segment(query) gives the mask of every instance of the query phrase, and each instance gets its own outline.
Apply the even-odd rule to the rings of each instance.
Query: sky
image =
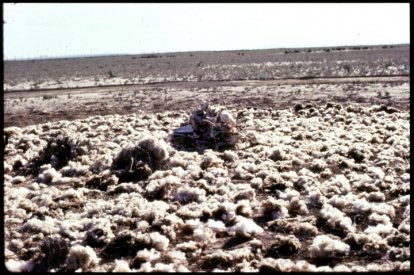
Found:
[[[88,55],[129,54],[194,51],[313,47],[359,45],[410,44],[410,7],[408,3],[390,4],[383,3],[369,4],[282,4],[278,3],[254,4],[199,4],[122,4],[16,3],[3,4],[4,33],[3,43],[3,59],[20,59]]]

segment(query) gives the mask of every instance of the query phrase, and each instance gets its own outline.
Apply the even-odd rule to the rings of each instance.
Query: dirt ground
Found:
[[[359,103],[364,105],[383,104],[405,110],[409,110],[410,102],[409,77],[372,77],[361,78],[282,80],[206,82],[184,82],[150,85],[131,85],[123,87],[107,87],[47,90],[24,92],[9,92],[4,94],[4,127],[15,126],[23,127],[29,125],[62,120],[72,120],[96,115],[125,114],[137,112],[158,112],[178,110],[188,111],[198,107],[200,100],[207,100],[214,104],[221,104],[230,107],[255,107],[276,109],[286,106],[294,106],[294,104],[311,102],[317,104],[324,104],[328,102]]]

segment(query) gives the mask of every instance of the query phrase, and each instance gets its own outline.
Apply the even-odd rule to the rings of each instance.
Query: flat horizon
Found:
[[[76,55],[76,54],[57,56],[41,56],[35,57],[9,58],[5,58],[3,62],[18,61],[46,60],[67,59],[90,58],[99,57],[127,56],[151,55],[152,54],[160,55],[165,54],[173,54],[178,53],[182,54],[189,53],[196,53],[219,52],[226,52],[249,51],[255,51],[278,50],[301,49],[312,49],[335,48],[340,48],[371,47],[394,46],[409,46],[411,43],[393,43],[391,44],[375,44],[353,45],[347,45],[325,46],[299,47],[268,48],[246,49],[217,50],[193,50],[178,51],[156,52],[132,53],[120,53],[86,54],[82,54]]]

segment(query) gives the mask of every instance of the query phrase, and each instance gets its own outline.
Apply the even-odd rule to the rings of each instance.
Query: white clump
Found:
[[[315,268],[315,272],[332,272],[332,268],[328,266],[320,266]]]
[[[298,234],[302,235],[315,236],[317,235],[318,231],[317,227],[308,222],[304,222],[306,223],[301,223],[295,228],[295,232]]]
[[[364,198],[360,199],[358,199],[354,201],[353,206],[352,208],[353,212],[362,213],[370,211],[372,209],[372,205]]]
[[[352,204],[352,200],[351,202],[347,197],[339,195],[333,195],[328,201],[328,203],[335,207],[339,209],[342,209]]]
[[[300,215],[305,215],[309,214],[309,212],[305,203],[305,202],[298,197],[293,197],[290,201],[289,205],[287,207],[290,213],[296,213]]]
[[[60,173],[55,170],[55,168],[50,168],[42,172],[38,177],[39,180],[44,183],[48,183],[52,181],[55,181],[61,178],[62,176]]]
[[[176,249],[181,250],[185,252],[192,252],[197,250],[198,248],[197,243],[194,241],[187,241],[189,242],[185,242],[177,244]]]
[[[167,257],[174,263],[178,263],[187,261],[186,254],[184,252],[175,250],[173,251],[168,252]]]
[[[223,152],[223,156],[222,157],[225,161],[232,162],[236,162],[239,158],[236,152],[229,150],[227,150]]]
[[[225,224],[221,221],[217,221],[212,219],[208,219],[206,226],[211,229],[215,232],[223,232],[227,229],[226,228]]]
[[[206,151],[204,154],[202,161],[200,165],[202,168],[213,167],[221,167],[223,163],[223,160],[220,159],[214,154],[209,151]]]
[[[166,236],[162,235],[158,232],[153,232],[149,234],[151,241],[151,242],[157,250],[162,251],[166,251],[169,245],[169,240]]]
[[[246,218],[239,215],[236,219],[237,221],[235,225],[228,228],[228,232],[231,236],[235,234],[241,236],[249,237],[261,234],[265,231],[259,226],[251,219]]]
[[[276,259],[274,263],[274,268],[281,272],[291,272],[293,271],[295,267],[295,263],[292,260],[288,259],[284,259],[278,258],[280,259]]]
[[[176,267],[176,272],[185,273],[183,272],[187,273],[190,273],[191,271],[185,266],[181,264]]]
[[[264,215],[268,216],[272,219],[277,219],[289,217],[289,211],[287,208],[287,202],[282,200],[277,200],[271,197],[261,203],[260,213],[261,211],[262,215]]]
[[[36,218],[33,218],[29,220],[21,227],[21,231],[24,232],[28,231],[29,232],[38,233],[40,232],[46,234],[54,234],[59,232],[59,228],[56,225],[56,220],[46,215],[45,220],[40,220]]]
[[[378,180],[383,180],[385,176],[385,174],[383,170],[379,167],[369,167],[367,171],[368,175],[373,176],[375,178],[380,179]]]
[[[349,272],[352,270],[349,267],[342,264],[340,265],[338,265],[334,267],[332,271],[335,272]]]
[[[74,245],[76,246],[71,247],[69,251],[69,254],[66,260],[66,262],[68,269],[75,270],[81,268],[84,270],[91,266],[94,266],[99,263],[99,259],[92,248],[88,246]]]
[[[319,235],[313,239],[312,245],[309,248],[310,256],[314,258],[322,258],[331,256],[335,253],[344,254],[348,253],[350,250],[350,246],[338,240],[331,239],[329,236],[325,235]]]
[[[34,264],[30,261],[23,261],[11,259],[7,261],[6,260],[5,265],[6,267],[9,272],[29,272],[33,270]]]
[[[247,198],[239,201],[238,201],[236,209],[238,215],[244,216],[247,217],[251,217],[253,214],[253,210],[251,206],[250,202],[255,199],[254,192],[253,195],[251,197],[247,196],[244,196]]]
[[[279,196],[277,196],[281,199],[289,201],[293,198],[295,197],[299,197],[300,195],[300,193],[299,192],[295,190],[290,188],[286,188],[284,192],[279,192]]]
[[[344,195],[350,192],[351,191],[351,187],[348,179],[343,175],[338,175],[334,178],[326,181],[322,184],[322,189],[324,194],[328,196],[328,195],[331,196],[335,194],[340,194]]]
[[[170,263],[171,264],[157,263],[156,263],[152,271],[153,272],[176,272],[174,268],[174,265]]]
[[[318,190],[311,190],[310,192],[309,190],[308,201],[311,204],[324,204],[327,200],[327,198]]]
[[[314,170],[318,171],[319,172],[324,170],[327,166],[326,162],[320,159],[314,159],[311,164],[311,168]]]
[[[206,227],[202,224],[200,224],[193,232],[193,234],[194,240],[203,244],[207,244],[212,243],[215,239],[215,234],[213,230],[207,227]]]
[[[381,235],[389,235],[397,231],[397,229],[393,227],[392,223],[384,224],[380,223],[375,226],[368,226],[364,231],[364,233],[370,234],[375,233]]]
[[[352,225],[352,220],[348,217],[342,212],[338,209],[329,204],[324,204],[320,212],[322,218],[324,218],[327,222],[327,224],[333,228],[335,228],[339,227],[350,232],[354,232],[356,230],[355,229]]]
[[[132,271],[129,266],[128,262],[124,260],[119,260],[115,259],[115,269],[114,267],[113,272],[132,272]]]
[[[410,260],[406,261],[405,260],[402,264],[401,262],[400,269],[402,271],[408,271],[412,270],[410,268]]]
[[[161,253],[153,248],[152,248],[149,250],[145,248],[144,249],[137,252],[136,258],[138,258],[144,262],[151,262],[160,259],[161,255]]]
[[[150,262],[144,262],[146,263],[142,263],[140,267],[137,271],[138,272],[145,272],[147,273],[152,272],[155,270],[152,267],[152,266]]]
[[[381,215],[376,213],[372,213],[368,218],[369,221],[371,222],[385,224],[383,225],[390,224],[391,222],[391,220],[389,216],[385,215]]]
[[[316,270],[316,266],[307,262],[307,261],[304,260],[300,260],[295,263],[295,269],[292,271],[297,272],[315,272]]]
[[[165,185],[163,184],[168,185],[179,185],[180,183],[180,179],[178,177],[171,175],[168,176],[160,180],[160,184]]]
[[[410,218],[406,219],[399,225],[398,230],[401,232],[408,234],[410,234],[410,224],[409,219]]]
[[[223,123],[228,124],[234,126],[236,125],[236,121],[228,111],[224,110],[223,110],[220,115],[220,121]]]
[[[372,206],[371,211],[375,213],[382,214],[386,215],[392,218],[396,217],[395,216],[395,209],[393,206],[386,203],[373,203]]]

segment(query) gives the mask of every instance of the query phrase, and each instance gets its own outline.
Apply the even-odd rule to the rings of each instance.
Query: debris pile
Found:
[[[177,149],[203,151],[207,149],[213,149],[218,151],[222,151],[234,148],[239,141],[240,137],[238,131],[237,133],[236,121],[230,113],[222,106],[210,106],[209,103],[205,101],[201,103],[200,109],[193,112],[190,117],[188,123],[182,124],[180,128],[176,129],[171,136],[170,141]]]

